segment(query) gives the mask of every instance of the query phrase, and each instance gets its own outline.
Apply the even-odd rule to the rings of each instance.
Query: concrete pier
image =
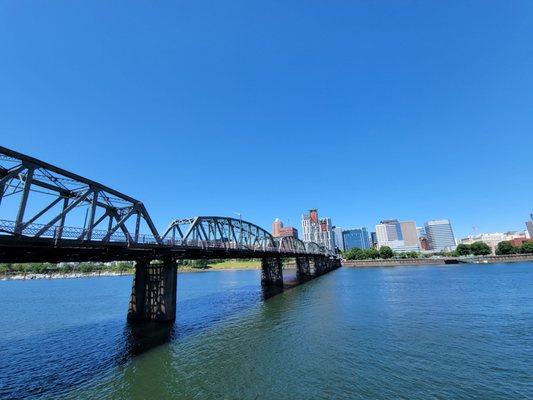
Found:
[[[137,260],[136,265],[128,313],[128,320],[137,321],[149,321],[170,322],[175,320],[176,316],[177,284],[177,268],[175,260],[168,258],[157,264],[150,264],[150,260]]]
[[[280,257],[266,257],[261,260],[261,267],[262,271],[261,284],[264,286],[282,286],[283,284],[282,262]]]

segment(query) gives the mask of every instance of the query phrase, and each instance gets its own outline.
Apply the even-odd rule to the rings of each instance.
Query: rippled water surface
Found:
[[[397,398],[510,399],[533,398],[533,264],[438,266],[352,269],[344,268],[263,301],[258,271],[232,271],[180,274],[178,280],[178,320],[169,329],[159,326],[135,327],[124,322],[132,277],[0,282],[0,398],[43,398],[94,399],[99,398],[152,399],[318,399]]]

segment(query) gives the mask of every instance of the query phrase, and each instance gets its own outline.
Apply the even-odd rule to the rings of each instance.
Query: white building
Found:
[[[400,222],[397,220],[385,220],[376,226],[376,234],[378,242],[378,248],[385,246],[389,247],[395,251],[399,252],[420,251],[418,236],[416,229],[416,225],[414,221],[408,221]]]
[[[508,232],[504,233],[496,232],[494,233],[482,233],[478,235],[473,236],[469,236],[460,240],[460,244],[466,244],[470,245],[476,242],[482,242],[486,244],[490,247],[493,254],[495,253],[497,246],[500,242],[507,241],[520,238],[526,238],[525,232]]]
[[[303,242],[314,242],[325,247],[330,251],[334,251],[335,247],[331,219],[327,218],[318,219],[318,209],[312,209],[306,214],[302,215],[301,226],[302,224]]]

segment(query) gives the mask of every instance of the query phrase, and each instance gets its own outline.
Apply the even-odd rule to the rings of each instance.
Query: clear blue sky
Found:
[[[144,201],[160,229],[175,217],[242,212],[244,218],[269,228],[275,216],[298,227],[302,211],[315,207],[338,226],[372,226],[384,218],[415,219],[420,226],[426,219],[451,218],[457,236],[468,235],[475,224],[480,232],[522,229],[533,204],[533,1],[309,1],[139,1],[41,2],[12,0],[0,2],[0,144],[40,158],[106,184]]]

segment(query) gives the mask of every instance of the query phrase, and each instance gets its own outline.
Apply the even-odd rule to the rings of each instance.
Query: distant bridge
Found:
[[[276,238],[262,228],[250,222],[228,217],[208,216],[172,220],[163,235],[159,234],[143,203],[114,189],[29,156],[0,146],[0,262],[43,262],[136,260],[136,271],[128,316],[132,319],[175,320],[176,282],[176,259],[262,258],[262,285],[267,286],[280,286],[283,282],[281,258],[296,258],[298,277],[303,280],[320,275],[340,266],[339,260],[325,248],[315,243],[305,243],[293,237]],[[162,260],[154,265],[153,260]]]

